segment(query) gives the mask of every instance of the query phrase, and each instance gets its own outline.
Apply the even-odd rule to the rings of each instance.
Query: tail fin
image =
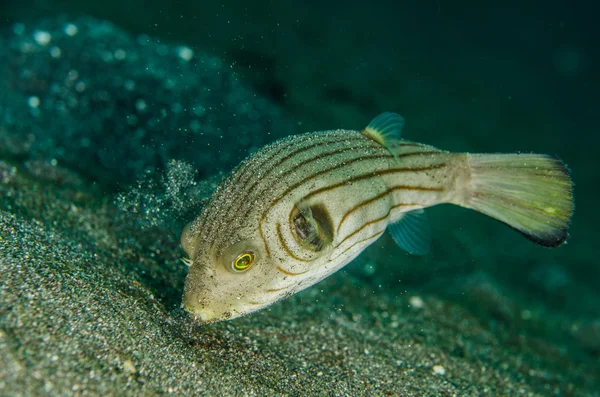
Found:
[[[483,213],[507,224],[538,244],[547,247],[556,247],[567,240],[571,217],[574,211],[573,184],[570,178],[570,172],[560,159],[551,156],[534,154],[468,154],[471,171],[471,193],[466,201],[465,206]]]

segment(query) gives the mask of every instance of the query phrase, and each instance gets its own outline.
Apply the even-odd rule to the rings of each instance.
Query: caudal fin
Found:
[[[570,172],[560,159],[548,155],[530,154],[468,154],[471,171],[471,193],[465,202],[465,206],[483,213],[507,224],[538,244],[547,247],[556,247],[567,240],[571,217],[574,211],[573,184],[570,178]]]

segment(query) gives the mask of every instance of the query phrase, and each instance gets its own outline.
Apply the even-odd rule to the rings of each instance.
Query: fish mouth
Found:
[[[220,313],[220,314],[213,311],[207,309],[197,310],[190,310],[186,309],[192,318],[195,323],[205,325],[214,323],[229,319],[233,317],[231,312]]]
[[[208,308],[194,308],[183,304],[182,307],[187,312],[194,322],[198,324],[205,325],[227,320],[243,316],[245,313],[236,310],[226,311],[218,311],[212,310]]]
[[[205,289],[206,292],[198,296],[197,291],[190,289],[184,292],[183,298],[181,304],[181,308],[185,310],[194,323],[200,324],[204,325],[233,319],[244,316],[249,313],[257,310],[249,301],[234,297],[230,299],[216,300],[212,297],[208,289]]]

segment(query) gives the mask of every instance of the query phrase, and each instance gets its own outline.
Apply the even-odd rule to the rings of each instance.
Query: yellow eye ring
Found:
[[[255,257],[253,251],[248,251],[243,253],[233,260],[232,265],[232,270],[235,272],[242,272],[247,270],[253,265]]]

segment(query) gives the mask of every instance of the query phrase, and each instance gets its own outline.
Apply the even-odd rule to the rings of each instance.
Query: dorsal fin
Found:
[[[416,255],[426,255],[430,250],[432,238],[430,226],[424,210],[418,209],[404,213],[400,219],[387,227],[392,237],[399,247],[411,254]]]
[[[389,112],[384,112],[372,120],[366,128],[361,131],[361,133],[377,142],[383,146],[395,156],[396,156],[392,148],[397,145],[400,140],[403,127],[405,123],[404,118],[398,114]]]

